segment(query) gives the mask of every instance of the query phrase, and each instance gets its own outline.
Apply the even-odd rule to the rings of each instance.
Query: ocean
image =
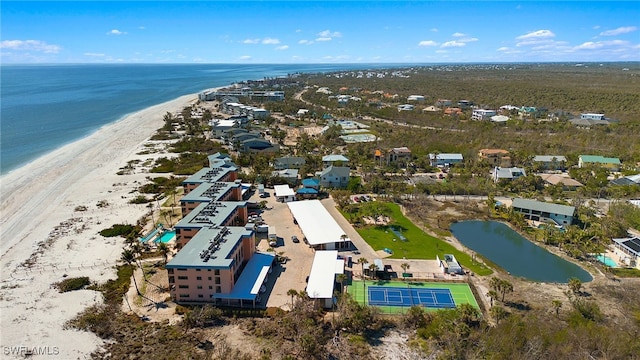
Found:
[[[90,65],[0,65],[0,176],[26,164],[33,160],[66,144],[86,137],[103,126],[118,120],[133,112],[189,94],[246,80],[252,80],[285,75],[299,72],[306,73],[328,72],[353,69],[370,69],[390,66],[363,64],[277,64],[247,65],[223,64],[196,65],[176,64],[113,64]]]

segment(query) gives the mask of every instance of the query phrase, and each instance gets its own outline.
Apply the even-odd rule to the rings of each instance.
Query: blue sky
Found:
[[[640,61],[640,2],[582,1],[557,2],[553,1],[477,1],[473,2],[453,1],[296,1],[226,2],[222,1],[66,2],[1,1],[1,17],[0,50],[2,63],[430,63],[453,62]]]

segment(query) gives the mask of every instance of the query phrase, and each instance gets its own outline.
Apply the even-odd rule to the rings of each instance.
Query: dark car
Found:
[[[300,241],[296,235],[293,235],[291,238],[292,242],[297,243],[301,242]]]

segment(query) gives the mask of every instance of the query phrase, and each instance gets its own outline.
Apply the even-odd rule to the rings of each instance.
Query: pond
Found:
[[[492,221],[463,221],[451,225],[451,232],[462,244],[493,262],[514,276],[520,277],[537,282],[544,282],[567,283],[570,278],[574,277],[579,279],[583,282],[587,282],[593,279],[589,273],[577,265],[565,260],[528,240],[503,223]]]

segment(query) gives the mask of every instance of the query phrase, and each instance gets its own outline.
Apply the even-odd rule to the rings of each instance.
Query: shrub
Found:
[[[115,224],[111,227],[106,229],[100,230],[99,234],[105,237],[125,236],[130,234],[138,230],[135,226],[127,224]]]
[[[144,195],[140,195],[134,198],[129,201],[130,204],[143,204],[148,203],[152,200],[146,198]]]
[[[74,278],[68,278],[54,284],[54,285],[59,291],[61,293],[82,289],[90,284],[89,277],[76,277]]]

